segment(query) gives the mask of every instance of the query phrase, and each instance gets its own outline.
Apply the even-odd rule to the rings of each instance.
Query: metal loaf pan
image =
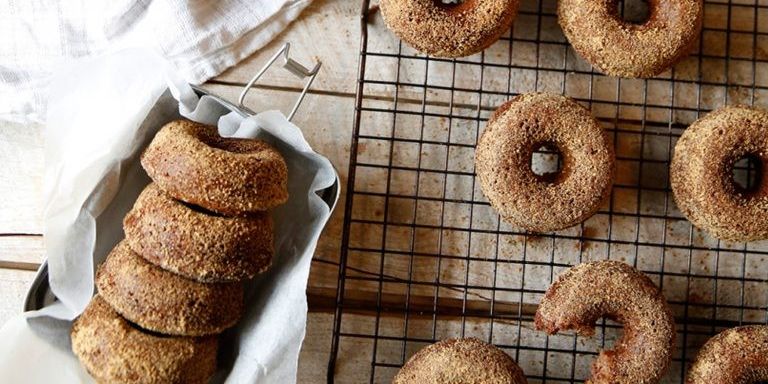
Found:
[[[300,95],[288,117],[289,121],[294,115],[322,65],[318,62],[312,70],[308,70],[288,57],[290,45],[286,43],[269,61],[252,79],[241,93],[238,105],[196,86],[191,86],[199,97],[207,96],[222,107],[222,115],[231,112],[235,112],[245,117],[251,116],[256,113],[242,105],[247,92],[264,73],[281,55],[284,59],[283,66],[299,77],[308,78]],[[48,264],[46,259],[41,265],[25,297],[23,311],[30,311],[38,310],[53,303],[57,300],[50,288],[49,281]],[[339,193],[339,180],[337,175],[334,185],[317,193],[329,207],[333,209]],[[176,103],[166,91],[165,102]],[[177,111],[175,116],[171,119],[181,118]]]

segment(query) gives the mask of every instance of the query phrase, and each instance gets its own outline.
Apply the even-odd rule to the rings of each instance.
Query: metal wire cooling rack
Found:
[[[623,260],[646,272],[663,290],[678,320],[678,347],[665,382],[679,383],[700,346],[714,333],[739,324],[768,323],[768,241],[745,244],[720,242],[690,224],[676,208],[668,182],[668,165],[676,140],[691,122],[713,109],[731,103],[768,106],[768,0],[707,1],[701,42],[693,54],[669,71],[653,79],[615,79],[596,73],[571,50],[556,21],[556,0],[523,0],[513,31],[484,52],[467,58],[451,60],[426,57],[398,41],[386,28],[369,0],[362,0],[360,63],[332,352],[328,382],[388,382],[410,356],[425,345],[446,337],[477,337],[497,345],[513,356],[532,382],[583,382],[598,350],[616,339],[621,327],[609,321],[598,324],[595,337],[578,337],[569,333],[549,337],[533,329],[532,316],[544,291],[558,274],[578,262],[608,258]],[[591,109],[612,138],[617,153],[617,177],[610,201],[594,216],[579,226],[544,235],[529,235],[500,221],[482,194],[473,174],[474,145],[491,112],[511,96],[529,91],[547,91],[568,95]],[[734,176],[740,183],[755,183],[755,165],[747,162],[738,166]],[[643,3],[618,4],[622,13]],[[544,151],[542,159],[552,162],[558,155]]]

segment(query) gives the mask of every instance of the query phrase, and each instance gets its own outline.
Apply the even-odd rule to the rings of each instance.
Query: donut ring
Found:
[[[604,73],[611,76],[637,78],[652,77],[664,71],[689,53],[697,42],[702,25],[703,15],[703,0],[648,0],[649,18],[642,24],[636,24],[622,20],[618,13],[616,0],[559,0],[558,5],[558,19],[566,37],[573,47],[585,60]]]
[[[515,363],[513,359],[497,347],[474,338],[466,339],[447,339],[425,347],[412,356],[396,375],[392,384],[454,383],[514,384],[526,384],[527,381],[521,368]]]
[[[137,383],[156,384],[177,383],[206,384],[215,371],[218,342],[216,337],[193,338],[189,337],[170,337],[152,334],[137,328],[121,317],[97,294],[92,300],[82,315],[74,322],[71,332],[72,349],[86,369],[100,383]]]
[[[742,106],[729,106],[717,110],[694,122],[683,134],[677,142],[670,168],[670,180],[676,202],[680,210],[693,224],[710,232],[719,239],[744,242],[768,238],[768,150],[768,111]],[[734,165],[738,160],[750,156],[761,162],[760,181],[754,190],[745,191],[733,181],[732,172]]]
[[[563,229],[583,221],[595,213],[606,198],[610,195],[614,174],[614,152],[600,126],[586,109],[564,96],[540,93],[518,95],[498,108],[491,117],[477,145],[475,166],[482,191],[503,219],[514,225],[533,232],[545,232]],[[531,169],[530,163],[533,152],[543,144],[556,146],[560,152],[563,165],[561,171],[554,175],[538,176]]]
[[[124,220],[124,228],[126,241],[132,250],[160,268],[203,282],[230,282],[248,279],[265,270],[270,266],[273,253],[272,222],[269,214],[261,212],[239,217],[224,217],[197,210],[171,198],[154,184],[150,184],[144,190]]]
[[[708,340],[699,352],[696,360],[689,370],[686,384],[693,384],[728,383],[733,384],[747,384],[768,381],[768,326],[761,325],[759,326],[744,326],[732,328],[724,331]]]
[[[287,165],[279,152],[261,140],[225,138],[218,135],[217,128],[185,120],[178,120],[167,124],[160,130],[142,155],[141,163],[148,174],[160,188],[173,197],[188,203],[197,205],[211,211],[230,216],[269,209],[287,201]]]
[[[675,325],[673,316],[662,293],[647,276],[627,264],[615,261],[606,260],[581,264],[570,269],[559,276],[557,280],[546,292],[535,314],[535,325],[537,330],[544,330],[550,334],[571,329],[582,335],[593,335],[596,320],[604,317],[620,322],[624,327],[622,338],[616,341],[614,350],[602,351],[592,365],[590,383],[658,383],[670,364],[675,343]]]
[[[519,0],[465,0],[459,4],[444,4],[439,0],[380,0],[380,7],[385,24],[401,39],[421,52],[438,57],[463,57],[479,52],[491,45],[504,33],[509,30],[517,14]]]
[[[220,333],[237,322],[243,310],[243,286],[238,283],[216,283],[206,284],[187,279],[159,268],[148,262],[131,250],[124,240],[117,245],[97,271],[96,283],[100,296],[125,318],[145,329],[163,334],[189,336],[202,336]]]

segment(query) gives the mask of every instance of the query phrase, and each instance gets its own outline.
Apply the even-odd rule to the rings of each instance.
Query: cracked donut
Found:
[[[742,106],[728,106],[717,110],[696,121],[686,129],[676,144],[670,168],[670,180],[676,203],[683,214],[695,225],[724,240],[744,242],[768,238],[768,170],[766,163],[768,156],[768,111]],[[761,164],[758,168],[758,182],[755,188],[746,190],[734,181],[732,173],[735,164],[739,159],[751,157]]]
[[[723,331],[706,342],[699,352],[695,361],[688,372],[686,384],[694,384],[726,383],[731,384],[749,384],[768,381],[768,326],[762,325],[736,327]]]
[[[465,339],[447,339],[425,347],[412,356],[400,370],[393,380],[393,384],[463,383],[504,384],[527,384],[526,379],[522,370],[506,353],[494,346],[474,338]]]
[[[171,383],[206,384],[215,371],[218,340],[214,337],[172,337],[154,334],[141,329],[121,317],[97,294],[92,300],[82,315],[75,320],[71,332],[72,349],[90,374],[100,383],[129,383],[162,384]]]
[[[100,296],[122,316],[145,329],[164,334],[190,336],[201,336],[219,333],[236,324],[243,310],[243,288],[241,283],[202,283],[182,277],[151,264],[131,250],[124,240],[115,247],[97,271],[96,283]]]
[[[499,39],[502,34],[509,30],[517,14],[519,4],[518,0],[464,0],[454,4],[437,0],[380,0],[380,8],[385,24],[401,39],[416,49],[427,54],[438,57],[463,57],[482,51]]]
[[[482,191],[504,220],[516,226],[532,232],[547,232],[566,228],[584,221],[595,213],[610,194],[614,176],[614,151],[601,127],[588,111],[571,99],[560,95],[541,93],[530,93],[517,96],[498,108],[491,117],[480,139],[476,150],[475,167]],[[555,174],[536,175],[531,168],[531,159],[535,150],[545,145],[556,147],[562,161],[562,169]]]
[[[662,293],[647,276],[625,263],[607,260],[580,264],[564,272],[546,292],[535,314],[535,328],[553,334],[563,330],[574,330],[581,335],[593,335],[596,321],[604,317],[623,324],[623,336],[616,341],[613,350],[602,350],[592,365],[589,383],[609,383],[644,384],[658,383],[669,366],[675,344],[675,325],[673,316]]]
[[[566,37],[575,50],[587,61],[603,73],[612,76],[634,78],[643,78],[652,77],[659,74],[690,53],[698,40],[703,21],[703,0],[652,0],[648,1],[649,15],[647,20],[639,25],[622,19],[618,12],[616,0],[559,0],[558,5],[558,20]]]
[[[149,184],[141,194],[132,209],[124,218],[124,228],[127,244],[138,254],[150,262],[166,270],[203,282],[228,282],[246,280],[267,269],[271,263],[273,252],[273,237],[271,216],[264,211],[245,216],[225,217],[187,205],[170,197],[154,184]]]
[[[287,201],[287,165],[279,152],[265,142],[255,139],[222,138],[217,132],[217,128],[185,120],[178,120],[167,124],[160,130],[142,155],[141,164],[156,184],[172,197],[224,215],[240,215],[245,213],[268,210]]]

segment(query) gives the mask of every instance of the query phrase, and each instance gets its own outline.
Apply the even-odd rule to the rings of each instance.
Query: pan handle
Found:
[[[283,67],[301,79],[309,78],[305,83],[301,93],[298,98],[287,118],[291,121],[302,102],[308,90],[315,79],[323,63],[319,59],[311,70],[294,60],[290,57],[290,43],[285,43],[281,49],[273,55],[265,65],[247,84],[242,91],[238,99],[238,107],[242,109],[247,110],[244,104],[245,97],[248,92],[254,85],[275,62],[281,55],[283,58]]]

